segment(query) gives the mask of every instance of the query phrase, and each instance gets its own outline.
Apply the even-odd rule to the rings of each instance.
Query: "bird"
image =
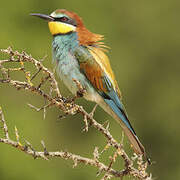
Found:
[[[103,42],[104,36],[102,35],[93,33],[85,27],[81,17],[80,17],[74,12],[63,9],[57,9],[49,15],[37,13],[31,13],[30,15],[38,17],[47,21],[51,35],[53,36],[52,47],[52,51],[53,61],[56,65],[56,70],[59,77],[68,88],[72,94],[76,95],[78,91],[77,85],[74,80],[78,81],[85,90],[83,96],[86,100],[95,102],[97,104],[106,112],[116,120],[120,125],[128,138],[132,148],[137,155],[141,155],[146,156],[145,148],[144,148],[130,122],[126,111],[124,106],[122,102],[122,95],[119,88],[110,64],[110,62],[106,52],[107,46]]]

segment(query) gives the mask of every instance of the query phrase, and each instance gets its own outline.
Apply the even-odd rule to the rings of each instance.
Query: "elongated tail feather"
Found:
[[[132,145],[132,146],[134,150],[137,154],[142,154],[146,156],[145,154],[145,150],[143,146],[139,140],[134,130],[131,125],[125,112],[123,109],[123,106],[118,97],[117,99],[116,96],[109,96],[106,94],[101,94],[102,98],[103,96],[104,102],[107,104],[101,104],[102,108],[117,120],[120,124],[129,140]],[[115,95],[114,92],[113,95]]]

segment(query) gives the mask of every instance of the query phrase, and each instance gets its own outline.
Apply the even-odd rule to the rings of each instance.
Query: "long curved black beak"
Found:
[[[32,13],[29,15],[33,16],[36,16],[40,18],[44,19],[48,21],[54,21],[54,18],[48,15],[37,13]]]

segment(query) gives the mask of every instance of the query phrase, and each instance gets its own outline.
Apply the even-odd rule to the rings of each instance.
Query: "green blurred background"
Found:
[[[48,14],[58,8],[63,8],[77,12],[83,19],[86,26],[93,32],[105,35],[105,43],[111,47],[109,55],[118,83],[124,96],[123,100],[129,115],[131,121],[152,160],[157,162],[148,169],[156,179],[180,179],[180,137],[179,133],[180,89],[180,63],[179,59],[180,55],[180,13],[179,9],[180,5],[180,0],[169,1],[165,0],[154,1],[132,0],[120,1],[98,0],[77,0],[73,1],[57,0],[48,1],[32,0],[15,0],[13,1],[1,1],[0,12],[0,48],[7,48],[9,45],[18,50],[24,50],[29,53],[35,58],[40,59],[47,55],[44,64],[52,69],[51,58],[51,44],[52,38],[50,34],[46,23],[39,19],[29,16],[29,13],[36,12]],[[43,138],[49,151],[63,150],[91,157],[95,146],[99,146],[101,151],[105,144],[105,138],[92,128],[87,133],[82,133],[83,122],[82,117],[78,115],[58,121],[58,115],[62,114],[56,109],[48,110],[47,117],[44,121],[42,112],[38,113],[27,107],[27,102],[37,106],[43,105],[43,101],[40,97],[16,90],[6,85],[0,84],[0,102],[10,129],[11,137],[14,138],[14,126],[16,125],[19,130],[20,135],[32,143],[36,150],[42,150],[40,142]],[[100,179],[100,177],[96,178],[96,169],[91,167],[79,165],[74,169],[72,169],[72,162],[59,159],[54,159],[49,161],[39,160],[35,160],[13,148],[0,143],[0,180],[7,180],[11,179],[16,180],[23,179],[30,180],[51,179],[55,180],[64,179],[72,180],[76,179],[81,180]],[[121,129],[114,120],[98,107],[94,117],[102,123],[108,120],[110,123],[110,129],[115,138],[121,140]],[[90,112],[94,104],[83,100],[76,101],[85,107],[86,110]],[[59,80],[59,84],[62,94],[68,96],[71,95]],[[102,161],[108,163],[107,158],[113,152],[110,148],[102,157]],[[119,168],[123,167],[122,160],[120,157],[114,167]],[[133,150],[128,150],[129,146],[125,140],[125,147],[131,155]],[[0,58],[5,58],[1,53]]]

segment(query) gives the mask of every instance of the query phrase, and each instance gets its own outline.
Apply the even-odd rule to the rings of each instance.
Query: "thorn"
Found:
[[[98,161],[99,157],[98,147],[95,147],[93,154],[94,160]]]
[[[78,163],[77,159],[72,160],[74,161],[73,168],[77,167]]]
[[[104,170],[100,168],[98,172],[96,173],[96,177],[98,177],[103,171]]]
[[[109,130],[109,127],[110,125],[108,121],[106,128],[106,130]]]
[[[4,115],[2,111],[2,109],[0,106],[0,111],[1,121],[3,125],[3,128],[4,134],[6,138],[6,139],[10,139],[9,138],[8,128],[5,120]]]
[[[99,104],[96,104],[90,114],[91,117],[93,118],[95,111],[98,105]]]
[[[88,132],[88,124],[87,117],[88,116],[84,115],[84,119],[83,120],[85,124],[85,126],[83,130],[83,132],[86,131],[84,132]]]
[[[19,135],[17,127],[15,125],[15,131],[16,139],[19,145],[22,146],[22,145],[19,141]]]
[[[30,142],[28,142],[25,138],[24,140],[25,142],[30,149],[33,149],[32,144],[31,146]]]
[[[113,176],[108,173],[106,173],[101,180],[107,180],[113,178],[111,177]]]
[[[45,121],[46,115],[46,108],[44,106],[43,111],[43,118]]]
[[[33,157],[35,160],[37,157],[36,152],[33,148],[33,154],[34,152]]]
[[[34,109],[39,112],[41,109],[42,108],[38,108],[33,105],[29,103],[26,104],[31,108]]]
[[[44,107],[38,108],[33,105],[29,103],[27,103],[28,106],[33,109],[37,111],[38,112],[42,110],[43,110],[43,119],[47,118],[46,117],[46,109],[52,106],[52,103],[50,103],[46,105],[42,106]]]
[[[96,176],[97,178],[101,173],[102,171],[97,171]]]
[[[104,128],[106,126],[107,127],[109,123],[108,119],[107,121],[105,121],[102,125]]]
[[[49,155],[49,152],[48,152],[44,142],[45,141],[41,140],[41,143],[44,149],[44,155],[47,156]]]
[[[24,151],[28,151],[28,146],[26,145],[24,145]]]
[[[30,143],[31,142],[28,142],[25,138],[25,143],[27,144],[27,148],[28,146],[33,152],[33,158],[36,159],[37,158],[36,153],[36,152],[33,147]]]
[[[39,73],[42,69],[43,68],[39,68],[39,70],[31,77],[30,81],[32,81]]]
[[[101,152],[101,155],[103,153],[108,149],[110,149],[108,148],[112,145],[108,142],[107,144]]]
[[[131,158],[134,162],[138,157],[136,153],[133,153],[133,156]]]
[[[121,144],[123,144],[124,138],[124,131],[122,131],[122,132]]]
[[[46,59],[48,55],[46,55],[41,59],[38,61],[42,62]]]
[[[33,86],[33,82],[32,84],[30,76],[31,76],[31,75],[29,71],[25,72],[25,75],[26,79],[30,86]]]

